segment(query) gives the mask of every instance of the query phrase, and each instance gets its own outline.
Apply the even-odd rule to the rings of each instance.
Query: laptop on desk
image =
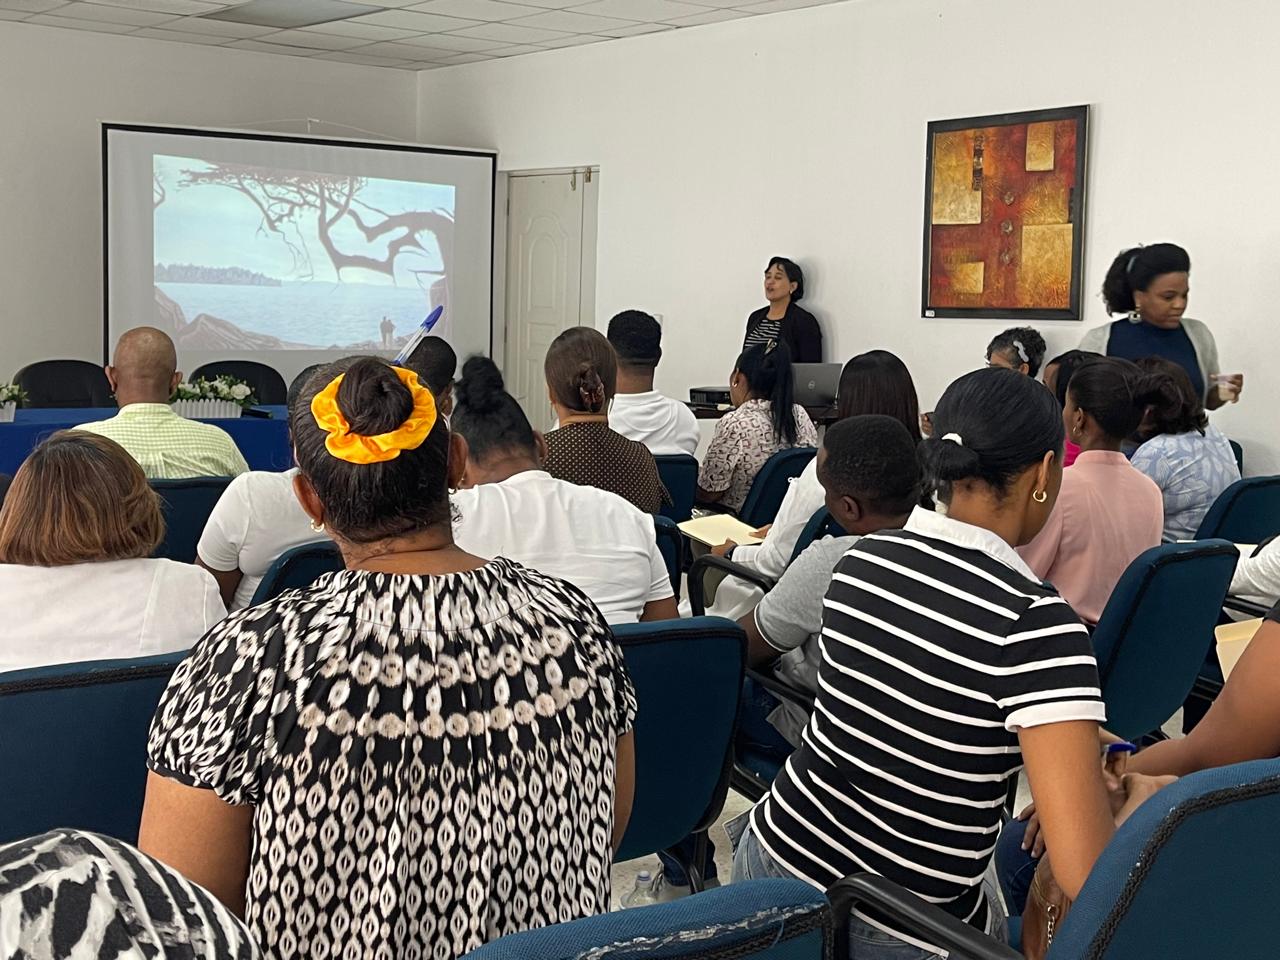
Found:
[[[843,367],[841,363],[795,363],[793,367],[794,389],[794,402],[806,408],[825,408],[833,406],[836,400],[839,382]]]

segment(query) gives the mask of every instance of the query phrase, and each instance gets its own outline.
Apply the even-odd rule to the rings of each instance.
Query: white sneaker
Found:
[[[620,906],[624,909],[674,901],[691,895],[692,891],[689,884],[678,885],[668,882],[663,871],[659,870],[656,874],[650,875],[648,871],[642,871],[637,877],[635,886],[631,892],[621,899]],[[719,879],[712,879],[706,883],[705,888],[712,889],[720,887]]]

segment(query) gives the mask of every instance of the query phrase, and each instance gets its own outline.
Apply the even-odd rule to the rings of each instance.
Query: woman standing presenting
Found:
[[[791,260],[781,257],[772,257],[764,274],[764,290],[768,305],[753,312],[748,318],[743,346],[743,351],[757,344],[782,341],[788,345],[793,363],[822,363],[822,332],[814,316],[796,303],[804,296],[804,280],[801,268]]]
[[[1130,360],[1159,356],[1185,368],[1195,389],[1210,410],[1238,400],[1243,386],[1243,374],[1221,375],[1217,347],[1211,331],[1203,322],[1183,316],[1188,303],[1190,259],[1186,250],[1168,242],[1124,250],[1114,260],[1103,283],[1102,294],[1109,313],[1128,316],[1087,332],[1079,349]]]

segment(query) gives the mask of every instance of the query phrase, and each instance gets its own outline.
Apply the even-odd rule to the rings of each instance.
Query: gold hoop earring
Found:
[[[325,528],[324,524],[313,519],[310,522],[310,526],[313,531],[317,533],[324,532]]]
[[[1037,503],[1042,504],[1047,501],[1047,491],[1035,491],[1033,494],[1033,500]]]

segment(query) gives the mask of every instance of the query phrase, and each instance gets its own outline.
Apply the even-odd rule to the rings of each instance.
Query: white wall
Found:
[[[1246,445],[1249,472],[1280,472],[1280,441],[1274,425],[1280,381],[1267,370],[1280,345],[1280,328],[1269,312],[1280,242],[1280,129],[1273,110],[1280,69],[1271,47],[1280,30],[1280,5],[1243,0],[1084,0],[1074,5],[1008,0],[862,0],[512,59],[421,73],[418,137],[426,141],[494,144],[504,170],[599,164],[602,172],[597,310],[601,325],[616,310],[636,305],[666,315],[666,345],[659,386],[674,393],[696,384],[726,381],[749,311],[763,302],[759,277],[770,254],[801,260],[813,281],[808,303],[825,325],[830,360],[875,347],[892,348],[910,365],[926,410],[953,377],[981,363],[986,342],[1007,323],[919,318],[925,123],[929,120],[1083,103],[1093,103],[1085,323],[1041,324],[1053,352],[1075,345],[1082,331],[1106,319],[1096,291],[1113,254],[1132,243],[1174,240],[1189,248],[1194,262],[1191,312],[1214,327],[1225,369],[1246,372],[1245,400],[1216,421]]]
[[[99,120],[268,129],[298,134],[306,125],[262,123],[311,117],[412,141],[415,135],[416,78],[409,72],[20,24],[0,22],[0,381],[5,381],[25,363],[57,356],[102,361],[101,153]],[[326,126],[313,132],[328,136],[360,135]]]

